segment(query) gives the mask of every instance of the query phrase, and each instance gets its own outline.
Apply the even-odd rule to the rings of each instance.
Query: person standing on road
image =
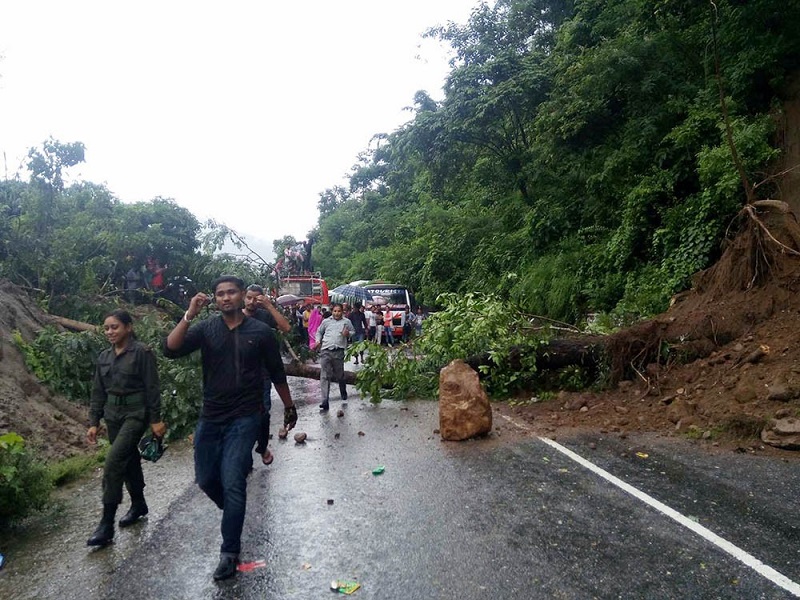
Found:
[[[343,316],[343,305],[338,303],[332,306],[332,316],[324,320],[316,331],[316,338],[317,345],[320,349],[320,378],[322,401],[319,408],[323,413],[329,409],[330,380],[338,381],[342,401],[347,399],[346,384],[344,380],[344,355],[350,337],[353,333],[354,329],[353,325],[349,319]]]
[[[284,426],[291,430],[297,422],[297,412],[291,398],[276,336],[269,326],[243,314],[244,282],[236,276],[220,276],[212,285],[215,302],[222,315],[204,320],[190,327],[190,323],[212,299],[201,292],[193,297],[184,316],[166,339],[164,353],[167,358],[179,358],[200,349],[203,369],[203,404],[194,437],[195,478],[200,488],[222,510],[220,560],[212,578],[222,580],[235,575],[241,549],[241,535],[245,518],[247,477],[252,468],[252,449],[258,438],[260,428],[264,382],[263,369],[269,371],[270,379],[284,404]]]
[[[304,342],[310,346],[312,340],[309,335],[309,326],[310,318],[312,310],[310,305],[305,305],[303,311],[303,326]]]
[[[97,360],[90,405],[90,426],[87,432],[87,441],[94,446],[96,442],[100,418],[105,420],[111,445],[105,460],[102,484],[103,515],[97,528],[87,542],[87,546],[105,546],[113,540],[116,510],[123,498],[123,484],[131,496],[131,507],[119,522],[120,527],[128,527],[149,512],[143,495],[145,486],[138,444],[149,424],[153,434],[160,438],[167,432],[160,415],[160,388],[155,356],[149,347],[136,340],[131,316],[126,310],[118,309],[109,313],[104,320],[103,329],[111,347],[101,352]]]
[[[311,350],[315,349],[317,344],[316,339],[316,332],[323,319],[322,314],[318,305],[314,305],[309,317],[308,332],[309,346]]]
[[[281,331],[285,334],[289,332],[291,328],[289,321],[277,308],[264,293],[264,288],[256,284],[248,285],[245,296],[243,312],[247,316],[263,322],[275,330]],[[266,465],[272,464],[274,458],[268,447],[270,423],[271,399],[271,383],[268,372],[265,368],[264,377],[263,412],[261,418],[261,427],[255,451],[262,456],[262,462]]]
[[[294,309],[294,317],[296,321],[297,329],[301,344],[307,344],[307,332],[304,326],[304,309],[303,304],[299,302]]]
[[[414,313],[410,311],[410,308],[406,307],[405,311],[403,329],[403,334],[402,341],[405,343],[409,342],[411,337],[411,333],[414,327],[415,315]]]
[[[349,313],[348,318],[351,322],[353,326],[353,337],[355,342],[359,342],[364,341],[368,327],[363,305],[359,302],[356,302],[352,311]],[[355,365],[359,364],[359,355],[363,363],[363,351],[355,356]]]
[[[374,339],[375,335],[376,319],[374,313],[376,309],[370,305],[364,313],[368,324],[366,334],[366,339],[370,340]]]
[[[383,314],[383,318],[384,332],[386,337],[387,345],[393,346],[394,342],[393,322],[393,318],[392,311],[387,307]]]
[[[373,315],[375,320],[374,342],[379,345],[382,343],[383,331],[384,327],[383,322],[383,314],[380,308],[375,305],[372,310]]]
[[[416,336],[420,336],[422,333],[423,322],[426,318],[423,311],[422,306],[417,306],[414,324],[415,328]]]

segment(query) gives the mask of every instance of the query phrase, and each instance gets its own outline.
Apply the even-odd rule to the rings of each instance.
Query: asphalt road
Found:
[[[557,440],[559,444],[648,496],[637,497],[535,436],[502,419],[495,419],[499,429],[486,439],[446,444],[434,433],[439,419],[436,402],[384,403],[375,407],[351,394],[344,417],[337,417],[338,400],[327,415],[317,414],[317,381],[292,379],[293,392],[301,412],[297,430],[309,434],[305,445],[273,440],[274,464],[266,468],[258,463],[250,478],[242,562],[265,560],[266,565],[216,584],[211,576],[218,559],[220,511],[192,484],[191,448],[174,444],[161,462],[146,468],[151,515],[139,525],[118,532],[114,545],[98,551],[84,547],[99,513],[99,477],[64,491],[59,508],[10,538],[0,538],[7,565],[0,573],[0,598],[243,598],[308,599],[333,597],[331,579],[356,580],[361,586],[351,597],[364,599],[711,598],[772,599],[793,598],[799,580],[800,484],[796,461],[729,453],[709,454],[688,443],[653,437],[626,438],[597,436]],[[649,497],[687,518],[683,524],[642,500]],[[711,542],[685,525],[700,524],[713,534]]]

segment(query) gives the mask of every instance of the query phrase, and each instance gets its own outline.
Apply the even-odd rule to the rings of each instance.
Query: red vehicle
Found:
[[[319,273],[316,274],[298,275],[287,276],[280,279],[277,295],[292,294],[303,299],[305,304],[312,304],[327,305],[330,303],[328,287],[326,281],[322,279]]]

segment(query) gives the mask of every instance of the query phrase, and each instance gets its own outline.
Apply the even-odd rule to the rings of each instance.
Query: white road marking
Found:
[[[800,598],[800,585],[794,581],[759,560],[747,552],[661,502],[625,482],[553,440],[538,436],[539,440],[557,450],[579,464],[648,505],[699,535],[775,584]],[[521,429],[533,433],[531,429],[507,416],[501,415],[505,419]]]

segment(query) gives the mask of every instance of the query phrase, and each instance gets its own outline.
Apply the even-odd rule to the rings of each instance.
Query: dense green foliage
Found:
[[[53,327],[48,327],[41,331],[32,343],[26,343],[18,332],[13,332],[13,341],[22,352],[29,370],[43,383],[55,392],[59,393],[79,403],[88,405],[94,372],[94,362],[99,352],[108,345],[104,337],[100,332],[61,333]]]
[[[43,509],[48,503],[52,489],[81,477],[104,461],[109,445],[106,440],[99,440],[99,451],[89,455],[79,455],[45,465],[26,447],[25,440],[17,433],[9,432],[0,436],[0,528],[27,516],[33,511]]]
[[[549,331],[535,329],[530,325],[528,316],[511,308],[497,296],[472,293],[466,295],[448,294],[436,299],[445,309],[432,315],[424,321],[422,335],[414,339],[414,343],[398,353],[370,342],[362,342],[347,349],[350,357],[363,350],[368,352],[369,358],[360,372],[356,385],[360,392],[376,403],[388,395],[398,400],[410,397],[433,397],[437,394],[439,371],[453,360],[488,354],[490,364],[480,368],[486,390],[494,397],[503,397],[533,384],[536,373],[535,357],[539,346],[548,342]],[[518,354],[522,368],[515,371],[508,368],[508,359],[512,352]]]
[[[45,466],[37,461],[25,446],[23,438],[16,433],[10,432],[0,436],[0,525],[14,518],[24,517],[32,511],[42,509],[49,499],[52,483]]]
[[[691,275],[715,261],[727,226],[746,198],[725,140],[719,88],[723,84],[736,145],[750,182],[761,181],[777,155],[772,114],[779,109],[800,61],[800,4],[778,0],[704,2],[621,0],[613,1],[503,0],[477,6],[466,25],[447,24],[428,33],[451,45],[455,54],[442,103],[421,92],[415,97],[413,120],[395,132],[378,137],[353,170],[349,188],[337,187],[322,193],[316,253],[318,266],[334,280],[380,277],[412,285],[420,302],[432,305],[441,293],[480,291],[497,293],[530,312],[575,322],[589,312],[610,311],[635,317],[663,310],[670,295],[687,286]],[[715,77],[715,55],[719,55],[721,78]],[[762,185],[760,195],[776,192]]]
[[[27,166],[31,175],[29,181],[11,180],[0,181],[0,275],[38,294],[45,308],[56,314],[96,323],[118,298],[127,270],[142,268],[149,256],[168,267],[167,277],[184,276],[194,281],[198,289],[207,290],[211,281],[222,273],[236,274],[250,281],[266,281],[269,268],[264,259],[253,254],[236,232],[212,221],[201,225],[193,215],[170,199],[156,198],[148,202],[122,203],[104,186],[86,182],[64,187],[64,171],[83,161],[83,146],[79,143],[63,143],[50,139],[39,149],[31,149]],[[240,256],[218,253],[226,240],[243,250]]]
[[[779,153],[774,117],[798,76],[800,48],[798,1],[710,2],[619,0],[498,0],[477,5],[467,23],[436,26],[426,34],[451,47],[453,59],[442,102],[421,91],[414,96],[411,121],[392,133],[376,135],[369,149],[358,156],[348,186],[335,186],[320,194],[318,227],[314,230],[314,267],[335,283],[357,279],[389,279],[412,286],[420,303],[434,305],[439,294],[477,291],[497,294],[527,311],[577,323],[588,313],[607,312],[636,317],[662,310],[671,294],[687,286],[690,276],[716,259],[727,228],[746,196],[726,141],[720,90],[726,101],[732,132],[748,180],[762,182]],[[60,313],[92,320],[86,295],[113,294],[126,270],[152,256],[170,267],[170,274],[188,275],[202,290],[222,270],[265,281],[269,275],[267,262],[245,248],[240,256],[214,254],[224,240],[243,241],[217,222],[204,225],[168,198],[133,204],[120,203],[104,186],[84,182],[65,187],[65,172],[83,160],[83,144],[50,140],[29,153],[30,181],[0,181],[0,275],[39,291],[46,306]],[[758,186],[760,196],[774,195],[776,186]],[[296,242],[287,235],[275,247]]]

